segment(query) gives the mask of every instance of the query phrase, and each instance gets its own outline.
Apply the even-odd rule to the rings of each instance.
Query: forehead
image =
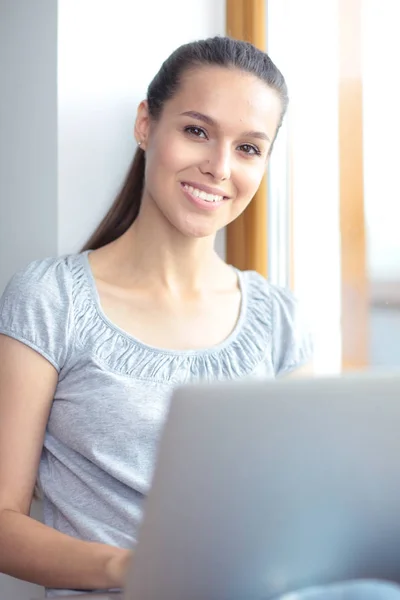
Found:
[[[221,126],[241,125],[246,129],[261,129],[267,127],[276,126],[280,118],[281,106],[280,100],[276,92],[256,76],[233,68],[227,68],[208,66],[188,71],[183,77],[178,91],[165,108],[167,112],[178,113],[190,110],[206,114],[211,117]]]

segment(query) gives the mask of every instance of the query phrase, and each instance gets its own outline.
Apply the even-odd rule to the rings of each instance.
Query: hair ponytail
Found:
[[[124,183],[112,206],[97,228],[81,250],[94,250],[104,246],[115,240],[128,230],[139,214],[144,183],[145,157],[144,151],[138,147],[135,154]]]

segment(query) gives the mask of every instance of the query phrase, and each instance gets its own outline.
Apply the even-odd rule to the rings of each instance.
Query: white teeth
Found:
[[[216,195],[212,194],[209,194],[203,191],[193,187],[186,184],[184,184],[184,188],[188,190],[193,196],[200,198],[208,202],[219,202],[223,200],[223,196]]]

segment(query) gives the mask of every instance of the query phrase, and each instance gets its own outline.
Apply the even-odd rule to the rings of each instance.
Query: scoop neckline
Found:
[[[235,342],[242,330],[245,322],[248,306],[247,288],[244,284],[244,280],[243,273],[238,269],[232,265],[227,265],[235,271],[241,297],[240,307],[238,318],[234,327],[230,334],[220,343],[210,347],[205,348],[176,350],[172,349],[153,346],[142,341],[117,325],[106,315],[102,307],[96,281],[89,260],[89,255],[93,250],[86,250],[80,254],[82,261],[87,283],[89,287],[91,300],[95,308],[97,315],[107,327],[131,343],[154,354],[181,356],[205,356],[218,353],[230,346]]]

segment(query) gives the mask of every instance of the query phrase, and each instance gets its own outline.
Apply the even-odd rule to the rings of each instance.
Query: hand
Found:
[[[124,587],[126,579],[128,567],[132,558],[133,552],[125,549],[115,548],[114,553],[108,560],[106,564],[106,572],[107,578],[110,582],[109,589],[120,588]]]

